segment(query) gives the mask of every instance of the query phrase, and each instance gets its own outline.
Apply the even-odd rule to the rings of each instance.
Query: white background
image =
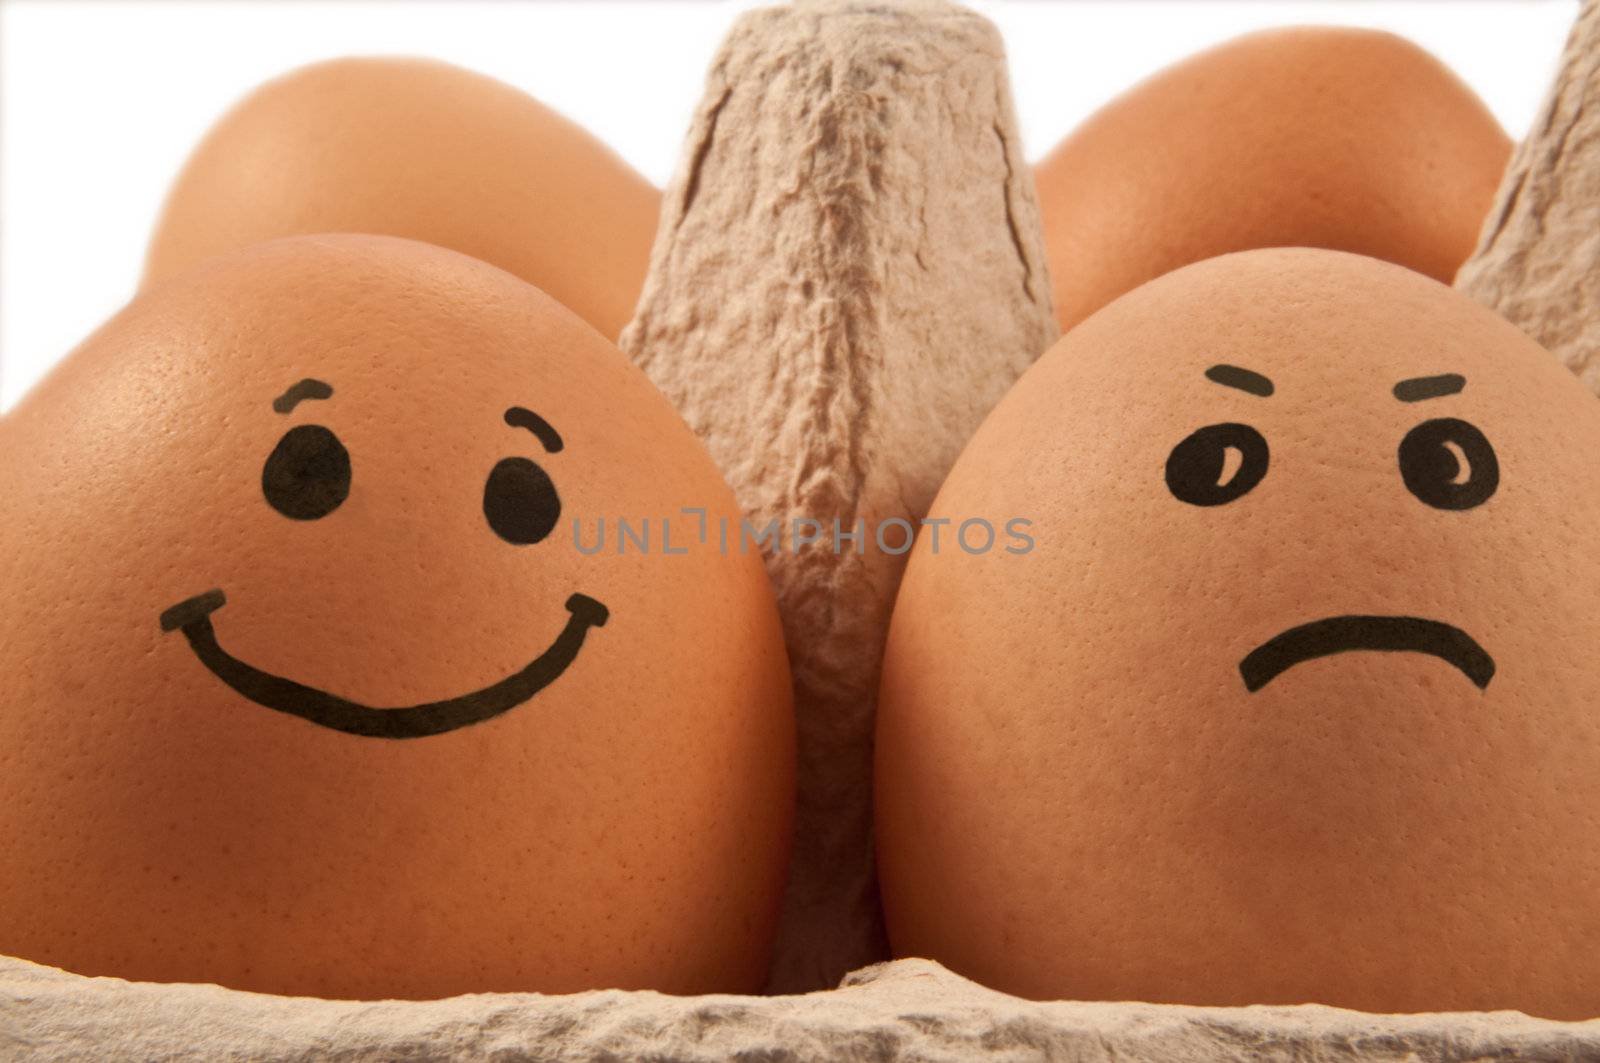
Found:
[[[283,0],[0,0],[0,410],[7,408],[50,366],[126,301],[138,279],[145,245],[168,185],[202,132],[237,98],[264,80],[311,61],[349,54],[422,54],[448,60],[519,86],[589,128],[659,186],[669,178],[709,60],[730,22],[752,2],[604,2]],[[1297,2],[972,0],[1005,36],[1027,155],[1036,160],[1090,111],[1143,76],[1195,50],[1254,28],[1302,23],[1349,24],[1391,29],[1432,50],[1472,85],[1515,138],[1525,133],[1543,96],[1577,8],[1576,0],[1332,0]]]

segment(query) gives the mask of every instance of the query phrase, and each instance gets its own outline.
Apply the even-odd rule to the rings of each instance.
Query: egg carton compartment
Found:
[[[1316,1061],[1364,1060],[1429,1063],[1496,1059],[1578,1061],[1600,1058],[1600,1020],[1565,1024],[1512,1012],[1375,1015],[1315,1005],[1212,1008],[1132,1003],[1032,1002],[985,989],[928,960],[906,959],[854,971],[834,990],[783,996],[706,995],[680,998],[652,992],[597,991],[570,996],[480,994],[426,1002],[356,1002],[270,996],[201,985],[164,985],[79,976],[17,960],[0,961],[0,1054],[9,1059],[90,1060],[281,1060],[372,1061],[464,1059],[602,1061],[924,1060],[929,1061],[1058,1059],[1128,1063],[1223,1060]]]
[[[800,516],[850,522],[920,517],[978,421],[1057,334],[1033,182],[1022,155],[999,34],[978,14],[944,2],[805,1],[743,15],[715,59],[663,212],[643,294],[621,342],[706,442],[756,526]],[[1341,1060],[1600,1059],[1600,1020],[1561,1023],[1510,1012],[1375,1015],[1316,1005],[1219,1008],[1133,1003],[1034,1002],[991,991],[924,959],[888,960],[871,852],[871,737],[878,664],[903,558],[872,550],[777,553],[768,559],[793,664],[801,755],[795,854],[767,994],[676,997],[653,992],[597,991],[566,996],[479,994],[434,1001],[335,1001],[78,975],[18,959],[0,958],[0,1057],[35,1059],[813,1059]],[[1552,348],[1595,390],[1600,301],[1600,0],[1584,0],[1547,107],[1515,155],[1477,250],[1456,283]]]
[[[1510,320],[1559,357],[1593,391],[1600,395],[1600,3],[1583,0],[1548,95],[1526,138],[1516,148],[1484,226],[1476,250],[1457,273],[1454,286]]]
[[[712,65],[675,174],[664,193],[661,222],[636,314],[618,340],[703,439],[754,528],[808,521],[872,535],[887,521],[922,518],[965,442],[1014,381],[1057,336],[1039,211],[1013,108],[1002,40],[991,22],[955,4],[813,0],[747,12],[731,29]],[[788,539],[766,554],[794,679],[799,785],[793,860],[768,992],[790,992],[832,987],[847,971],[888,958],[873,867],[871,782],[874,707],[888,622],[906,555],[878,549],[794,548]]]

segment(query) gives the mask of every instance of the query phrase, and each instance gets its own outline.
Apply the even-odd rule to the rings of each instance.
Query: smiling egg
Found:
[[[1382,1012],[1512,1008],[1563,1019],[1600,1013],[1600,569],[1593,538],[1600,521],[1600,406],[1555,358],[1499,317],[1424,276],[1359,255],[1299,249],[1243,252],[1183,268],[1110,304],[1047,352],[986,420],[943,486],[929,520],[1023,522],[988,551],[920,536],[896,603],[883,672],[877,742],[877,825],[885,908],[895,954],[929,956],[986,985],[1026,996],[1236,1005],[1315,1002]]]
[[[773,597],[759,557],[718,547],[718,524],[738,515],[732,495],[692,432],[622,353],[554,300],[507,273],[453,252],[394,238],[345,236],[284,239],[221,257],[149,291],[87,341],[0,423],[0,677],[0,952],[91,974],[335,997],[434,997],[470,991],[648,988],[681,993],[755,990],[764,976],[787,857],[793,774],[789,679]]]
[[[209,256],[284,236],[330,232],[374,233],[422,240],[485,260],[534,283],[613,339],[629,319],[642,286],[660,207],[660,192],[589,132],[510,85],[449,64],[418,59],[352,58],[319,63],[290,72],[259,87],[225,115],[202,140],[173,185],[147,252],[144,284],[156,283]]]

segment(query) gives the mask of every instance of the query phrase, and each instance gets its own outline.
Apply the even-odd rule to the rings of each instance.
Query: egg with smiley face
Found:
[[[788,674],[772,592],[758,556],[717,548],[715,525],[737,515],[732,495],[686,424],[613,345],[542,292],[486,263],[393,237],[290,238],[221,257],[153,288],[88,340],[0,424],[0,583],[7,591],[0,613],[0,952],[91,974],[335,997],[433,997],[468,991],[645,988],[687,992],[757,989],[765,973],[788,851],[794,743]]]
[[[877,751],[878,840],[888,924],[896,954],[930,956],[983,983],[1021,995],[1228,1005],[1317,1002],[1383,1012],[1511,1008],[1564,1019],[1600,1014],[1600,565],[1592,543],[1600,518],[1600,408],[1558,361],[1503,320],[1438,283],[1399,267],[1339,252],[1285,249],[1228,255],[1176,271],[1110,304],[1045,354],[986,421],[942,488],[932,518],[1025,521],[1026,544],[976,554],[920,536],[896,604],[882,680]]]

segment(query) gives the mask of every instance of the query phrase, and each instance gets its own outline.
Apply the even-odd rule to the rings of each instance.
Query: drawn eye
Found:
[[[332,431],[322,425],[302,425],[289,430],[280,440],[266,461],[262,473],[262,489],[268,503],[281,514],[294,520],[316,520],[334,511],[348,495],[352,478],[349,453]]]
[[[500,460],[491,471],[485,484],[483,506],[485,515],[492,530],[504,540],[519,545],[536,543],[547,537],[558,521],[560,514],[560,501],[553,482],[539,465],[526,458],[516,457]]]
[[[1500,481],[1496,454],[1484,434],[1469,422],[1454,418],[1440,418],[1420,423],[1404,437],[1399,446],[1398,461],[1405,487],[1416,497],[1431,507],[1446,510],[1464,510],[1480,505],[1494,494]]]
[[[1266,441],[1256,429],[1240,423],[1223,423],[1200,428],[1176,445],[1168,457],[1165,470],[1166,483],[1172,494],[1181,501],[1195,506],[1214,506],[1228,503],[1246,494],[1262,480],[1268,469],[1269,449]]]

